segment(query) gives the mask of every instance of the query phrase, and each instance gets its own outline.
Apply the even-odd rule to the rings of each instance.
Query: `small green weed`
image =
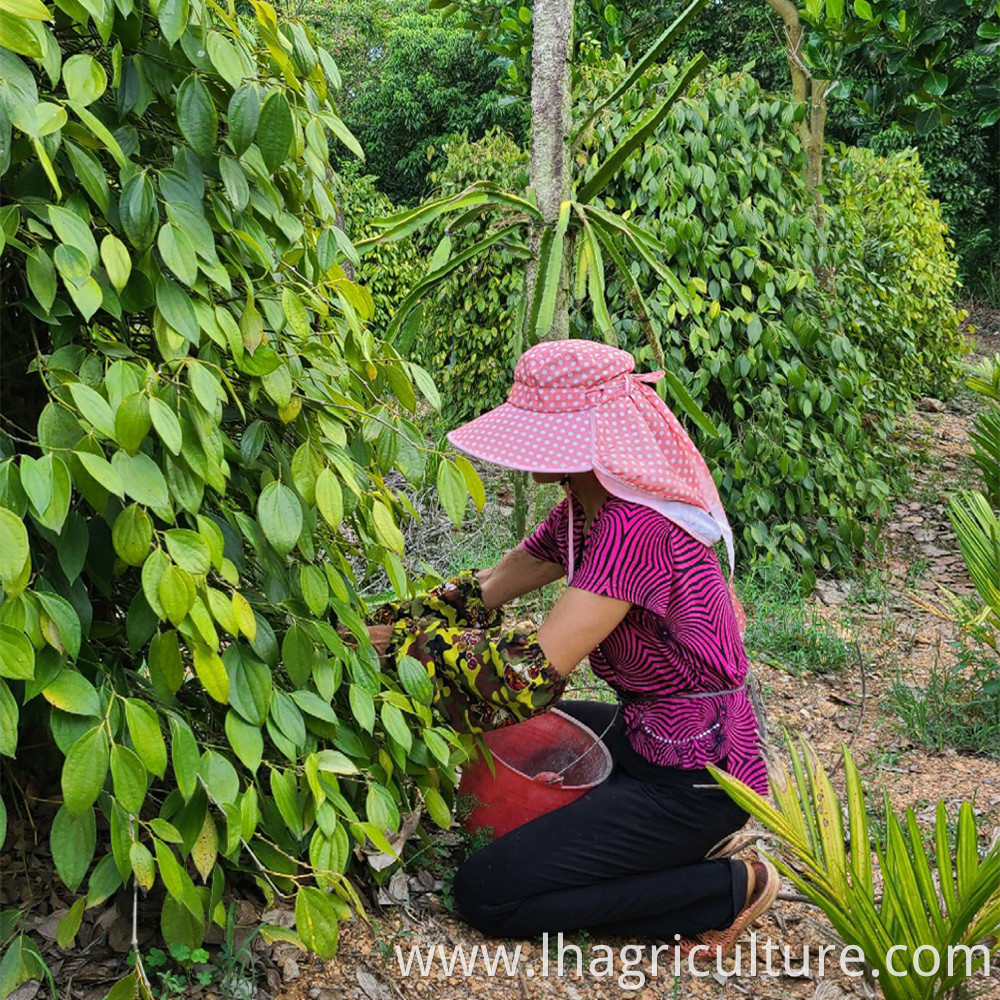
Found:
[[[796,579],[787,574],[772,572],[762,568],[747,580],[742,588],[747,617],[746,647],[751,658],[786,671],[797,676],[807,671],[829,673],[842,671],[853,656],[852,646],[799,596]]]
[[[930,560],[924,557],[917,557],[907,567],[904,586],[908,589],[914,589],[925,575],[931,565]]]
[[[229,904],[224,941],[215,958],[204,948],[192,948],[183,944],[172,944],[166,952],[157,946],[142,954],[142,968],[153,991],[154,1000],[178,1000],[189,995],[195,986],[211,987],[224,1000],[252,1000],[257,995],[256,976],[251,945],[257,933],[256,929],[247,937],[237,940],[235,925],[235,905]],[[135,953],[128,956],[128,965],[135,966]]]
[[[562,949],[569,949],[576,947],[580,949],[582,954],[586,956],[592,935],[588,929],[582,928],[571,934],[564,934],[562,940]],[[551,963],[558,964],[560,949],[559,934],[550,934],[548,940],[548,956]],[[576,969],[576,955],[571,952],[563,955],[563,967],[572,974]],[[582,964],[585,971],[587,967],[587,961],[585,957]]]
[[[890,705],[898,717],[901,731],[914,742],[931,749],[940,750],[950,747],[961,751],[1000,759],[1000,679],[996,654],[991,648],[966,640],[951,644],[956,654],[956,661],[949,666],[935,660],[926,687],[915,687],[898,676],[888,695]]]
[[[885,566],[865,567],[852,582],[849,599],[849,608],[857,610],[868,610],[873,607],[882,608],[887,604],[891,592],[890,583],[890,570]]]
[[[167,951],[155,946],[142,955],[142,967],[155,993],[156,1000],[171,1000],[185,996],[194,985],[209,986],[216,977],[209,966],[210,958],[209,952],[202,948],[192,949],[184,944],[172,944]],[[135,954],[129,954],[129,964],[135,964]]]
[[[898,749],[884,749],[873,755],[870,759],[871,766],[878,770],[895,767],[903,757],[903,751]]]
[[[235,920],[235,904],[231,903],[228,908],[224,941],[215,963],[218,971],[218,992],[224,1000],[252,1000],[258,995],[257,987],[258,971],[255,966],[252,944],[260,928],[241,939],[237,940]]]
[[[457,842],[432,834],[422,839],[422,847],[406,859],[407,870],[425,869],[435,878],[440,880],[442,884],[438,892],[440,900],[449,911],[454,911],[453,884],[456,871],[465,858],[486,846],[493,840],[493,828],[486,825],[471,835],[460,825],[453,831],[460,837]],[[467,818],[480,802],[474,794],[464,794],[456,796],[454,814],[460,824]]]
[[[396,946],[401,944],[408,939],[412,939],[416,936],[413,931],[403,927],[396,928],[390,936],[383,933],[381,923],[374,919],[372,926],[376,942],[376,948],[383,966],[387,965],[394,956]]]

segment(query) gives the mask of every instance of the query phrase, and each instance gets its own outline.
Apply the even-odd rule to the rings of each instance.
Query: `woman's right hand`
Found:
[[[385,655],[392,636],[393,626],[389,624],[367,625],[370,640],[380,658]],[[349,648],[357,648],[357,638],[348,628],[340,627],[336,632]]]

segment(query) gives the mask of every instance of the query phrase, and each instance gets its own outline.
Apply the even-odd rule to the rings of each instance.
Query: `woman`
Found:
[[[557,706],[601,735],[615,759],[611,776],[577,801],[518,827],[471,856],[456,873],[453,895],[461,915],[486,934],[517,937],[586,927],[606,934],[650,936],[728,953],[743,930],[775,900],[779,881],[770,863],[704,859],[709,850],[749,818],[716,784],[704,765],[719,765],[764,795],[768,784],[747,689],[742,613],[732,588],[732,537],[713,480],[694,444],[648,383],[663,375],[634,375],[634,359],[626,352],[587,340],[539,343],[520,358],[508,402],[448,434],[454,446],[484,461],[532,472],[537,482],[560,482],[568,493],[532,535],[489,569],[469,572],[406,605],[386,606],[372,620],[391,625],[388,655],[417,657],[437,680],[437,706],[455,727],[469,731],[494,728],[540,712],[560,698],[567,677],[583,659],[617,692],[620,704],[561,700]],[[501,607],[510,600],[566,575],[568,585],[536,633],[502,628]],[[730,554],[729,584],[711,545],[723,539]]]

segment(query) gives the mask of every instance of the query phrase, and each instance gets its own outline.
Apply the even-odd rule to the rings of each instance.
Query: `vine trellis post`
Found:
[[[534,192],[537,206],[546,224],[553,225],[557,222],[561,203],[571,195],[570,138],[572,126],[571,68],[573,36],[574,0],[536,0],[533,23],[531,99],[530,187]],[[562,269],[552,325],[542,339],[562,339],[569,336],[569,262],[572,258],[572,247],[567,247],[563,254]],[[513,472],[514,508],[511,527],[517,540],[526,532],[530,482],[526,473]],[[540,233],[536,228],[530,240],[531,258],[527,263],[526,294],[529,299],[534,295],[538,269]]]

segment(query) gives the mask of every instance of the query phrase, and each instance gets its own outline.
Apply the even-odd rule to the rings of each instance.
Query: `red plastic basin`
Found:
[[[495,777],[482,757],[469,763],[463,770],[458,789],[459,798],[470,795],[475,796],[471,810],[461,822],[469,834],[491,829],[494,839],[539,816],[573,802],[609,776],[613,760],[607,748],[592,731],[574,718],[556,708],[525,721],[482,734],[492,753]]]

